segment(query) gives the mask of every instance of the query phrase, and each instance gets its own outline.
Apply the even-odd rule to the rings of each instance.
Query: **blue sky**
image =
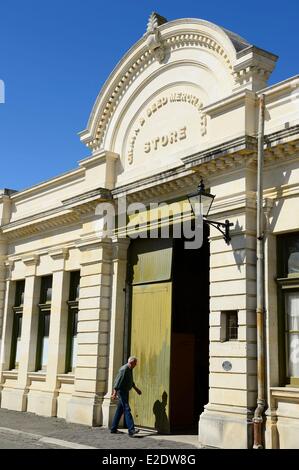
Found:
[[[298,32],[299,4],[298,0],[278,2],[272,0],[244,2],[235,0],[204,2],[192,0],[115,0],[111,2],[99,0],[0,0],[0,77],[6,84],[6,103],[0,105],[0,188],[23,189],[76,167],[77,161],[89,155],[88,149],[79,141],[78,132],[85,129],[91,109],[103,83],[122,56],[144,33],[149,15],[154,10],[171,20],[186,17],[201,18],[218,24],[239,34],[257,46],[279,55],[279,60],[270,80],[270,84],[283,80],[299,73]]]

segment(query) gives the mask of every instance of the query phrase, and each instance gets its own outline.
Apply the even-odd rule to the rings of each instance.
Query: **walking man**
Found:
[[[111,397],[114,401],[118,396],[119,401],[112,424],[110,432],[113,433],[117,433],[117,428],[120,420],[123,414],[124,414],[125,421],[128,429],[129,436],[133,437],[133,436],[139,432],[139,430],[135,429],[130,407],[128,402],[129,396],[129,391],[133,388],[140,396],[142,392],[136,387],[136,386],[133,380],[133,370],[137,363],[137,358],[133,356],[128,358],[128,363],[122,366],[119,370],[114,383],[114,388]]]

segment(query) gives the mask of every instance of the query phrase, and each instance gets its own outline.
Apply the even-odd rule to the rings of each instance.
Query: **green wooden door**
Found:
[[[130,401],[134,420],[136,425],[152,428],[165,433],[169,432],[169,395],[170,373],[171,327],[171,312],[172,282],[167,282],[133,286],[132,305],[131,348],[131,353],[138,358],[138,364],[134,371],[134,380],[136,384],[142,391],[142,395],[138,396],[133,390],[130,395]]]
[[[138,364],[134,371],[134,380],[136,384],[143,392],[139,397],[133,389],[130,394],[130,402],[135,424],[144,427],[154,428],[161,432],[169,433],[169,398],[170,376],[171,326],[172,298],[172,284],[171,280],[172,272],[173,241],[169,239],[161,239],[159,240],[137,240],[132,244],[130,261],[131,265],[132,292],[131,329],[131,355],[138,357]]]

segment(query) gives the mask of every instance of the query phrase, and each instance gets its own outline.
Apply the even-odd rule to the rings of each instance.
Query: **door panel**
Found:
[[[169,401],[170,367],[171,323],[172,282],[138,285],[132,287],[132,313],[131,336],[131,354],[138,358],[138,364],[134,371],[134,382],[143,392],[139,397],[133,389],[130,395],[130,402],[134,419],[136,425],[157,429],[161,432],[169,433]]]

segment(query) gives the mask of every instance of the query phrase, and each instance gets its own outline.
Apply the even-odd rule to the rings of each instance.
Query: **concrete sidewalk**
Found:
[[[69,423],[62,419],[41,417],[31,413],[24,413],[0,409],[0,438],[5,435],[15,436],[15,441],[20,443],[20,448],[24,447],[22,443],[29,439],[45,446],[61,448],[82,449],[151,449],[193,449],[200,448],[197,435],[192,435],[160,436],[153,432],[146,430],[140,430],[140,433],[133,438],[129,437],[125,429],[116,434],[110,434],[109,430],[99,427],[91,427]]]

